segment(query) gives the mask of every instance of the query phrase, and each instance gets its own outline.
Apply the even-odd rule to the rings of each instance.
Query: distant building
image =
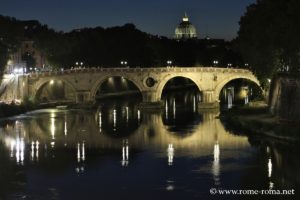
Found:
[[[38,21],[32,20],[28,21],[22,21],[22,25],[24,29],[24,36],[25,40],[21,43],[20,48],[15,52],[10,55],[10,58],[7,64],[6,71],[8,73],[18,73],[39,70],[45,67],[45,57],[43,53],[36,49],[34,41],[33,42],[32,37],[34,34],[41,26]]]
[[[26,72],[38,70],[44,68],[45,64],[45,58],[43,54],[35,48],[35,46],[34,41],[23,41],[20,48],[15,52],[10,55],[10,58],[7,64],[7,71],[8,73],[19,72]],[[30,61],[29,59],[31,59],[31,63]]]
[[[175,39],[180,40],[192,39],[197,38],[197,33],[196,29],[191,23],[186,13],[185,14],[183,18],[182,17],[182,22],[176,27],[175,32]]]

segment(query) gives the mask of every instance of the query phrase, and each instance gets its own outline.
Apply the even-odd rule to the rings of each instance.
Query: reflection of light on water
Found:
[[[80,166],[82,167],[76,167],[75,170],[78,174],[80,173],[84,173],[84,169],[85,171],[84,166]]]
[[[66,137],[67,135],[67,121],[65,121],[64,124],[64,133]]]
[[[77,159],[78,163],[82,161],[84,162],[86,158],[85,149],[85,143],[83,140],[82,144],[78,143],[77,144]]]
[[[31,158],[32,162],[34,159],[34,146],[35,142],[33,141],[32,140],[31,147]]]
[[[274,184],[271,180],[269,183],[269,188],[270,190],[274,188]]]
[[[78,142],[77,147],[77,160],[79,163],[81,158],[80,153],[80,145]]]
[[[34,161],[36,157],[37,162],[38,161],[39,153],[39,141],[32,141],[31,146],[31,160]]]
[[[266,148],[266,152],[269,154],[270,153],[270,149],[268,145]]]
[[[55,139],[55,129],[56,131],[55,124],[55,114],[53,113],[51,113],[51,120],[50,118],[51,122],[50,129],[51,131],[52,139]]]
[[[36,141],[36,158],[38,161],[39,155],[39,141]]]
[[[177,118],[176,117],[176,102],[174,97],[173,104],[173,119]]]
[[[130,108],[126,107],[126,123],[128,123],[129,117],[129,109]]]
[[[271,156],[268,160],[268,164],[267,165],[268,171],[269,185],[269,189],[273,189],[274,188],[274,184],[271,180],[272,174],[272,170],[273,166]],[[268,145],[266,148],[266,151],[269,156],[270,153],[270,149]]]
[[[83,173],[85,171],[84,166],[84,162],[86,157],[85,156],[85,144],[83,140],[82,144],[78,143],[77,144],[77,161],[79,165],[79,167],[78,165],[75,169],[76,173]],[[81,149],[80,147],[81,145]]]
[[[166,99],[165,106],[165,115],[167,121],[168,119],[168,101]]]
[[[102,130],[102,114],[103,113],[99,112],[99,131],[101,134]]]
[[[216,144],[214,146],[214,160],[220,161],[219,160],[220,151],[218,142],[216,142]]]
[[[138,122],[140,122],[140,116],[141,118],[140,114],[140,110],[137,111]]]
[[[245,104],[248,104],[249,102],[249,98],[248,93],[245,98]]]
[[[113,129],[115,132],[116,128],[116,120],[117,122],[116,115],[116,111],[114,108],[113,113]]]
[[[168,191],[173,191],[175,188],[174,183],[175,182],[171,180],[167,180],[167,184],[166,189]]]
[[[171,166],[173,165],[174,151],[173,144],[169,144],[168,147],[167,151],[168,155],[168,165]]]
[[[11,145],[10,143],[11,148],[10,157],[11,157],[15,156],[13,155],[14,151],[14,148],[16,144],[15,140],[11,140]]]
[[[272,175],[272,161],[270,157],[268,160],[268,177],[270,178]]]
[[[219,160],[220,153],[219,144],[217,141],[214,146],[214,150],[213,155],[214,153],[214,158],[212,168],[212,172],[214,177],[215,185],[219,185],[220,183],[220,161],[219,163],[220,159]]]
[[[122,152],[122,160],[121,162],[122,166],[128,166],[129,162],[129,148],[128,141],[123,141]]]
[[[20,142],[20,159],[22,165],[24,161],[24,151],[25,147],[24,140],[23,137]]]
[[[50,144],[52,149],[53,148],[55,147],[55,142],[53,140]]]
[[[228,108],[232,108],[232,97],[231,93],[228,93]]]
[[[85,143],[83,141],[82,146],[82,161],[86,160],[85,159]]]
[[[25,145],[24,140],[22,137],[21,139],[17,138],[16,140],[11,140],[11,145],[10,143],[11,149],[10,156],[13,157],[14,157],[14,150],[15,152],[15,156],[17,164],[22,164],[23,166],[24,158]]]
[[[83,140],[82,144],[78,143],[77,144],[77,161],[79,166],[76,167],[75,170],[78,174],[81,173],[83,173],[85,170],[84,166],[84,162],[86,158],[85,151],[85,143]]]
[[[194,95],[193,100],[193,112],[196,112],[196,97]]]

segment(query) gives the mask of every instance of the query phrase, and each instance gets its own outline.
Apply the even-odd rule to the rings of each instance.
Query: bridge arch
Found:
[[[203,91],[203,89],[199,83],[198,82],[196,78],[196,77],[191,76],[187,75],[168,75],[164,77],[163,77],[157,87],[157,96],[158,100],[161,100],[162,94],[165,87],[169,81],[175,78],[184,78],[189,80],[194,83],[197,87],[199,91],[199,92]]]
[[[219,96],[221,92],[221,91],[227,83],[228,83],[233,80],[240,79],[244,79],[250,81],[254,83],[262,90],[261,85],[258,79],[253,75],[249,76],[250,75],[234,75],[232,76],[226,77],[226,78],[219,82],[215,88],[216,100],[219,100]]]
[[[60,81],[61,82],[67,85],[67,87],[71,90],[72,94],[72,98],[69,100],[76,102],[76,91],[75,87],[72,83],[67,80],[54,77],[48,77],[50,78],[45,78],[41,81],[36,84],[34,88],[36,88],[35,89],[32,96],[37,99],[38,99],[38,97],[46,85],[49,84],[55,83]]]
[[[134,78],[130,76],[119,74],[121,75],[107,75],[102,77],[95,82],[92,87],[90,95],[91,95],[91,100],[94,101],[96,100],[96,96],[97,92],[101,87],[105,81],[109,80],[109,78],[114,78],[118,77],[119,78],[123,78],[130,82],[135,86],[136,86],[140,93],[142,94],[143,88],[143,86]]]

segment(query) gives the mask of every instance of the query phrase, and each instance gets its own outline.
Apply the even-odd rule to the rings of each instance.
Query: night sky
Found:
[[[102,27],[120,26],[126,23],[134,23],[140,30],[157,35],[162,35],[172,37],[176,26],[180,22],[184,12],[187,12],[191,22],[196,26],[200,38],[207,36],[214,38],[220,38],[231,39],[235,37],[238,29],[238,23],[240,18],[244,13],[248,5],[255,2],[255,0],[104,0],[16,0],[0,0],[0,15],[12,16],[18,19],[26,20],[35,19],[48,26],[57,30],[69,31],[76,28],[103,26]]]

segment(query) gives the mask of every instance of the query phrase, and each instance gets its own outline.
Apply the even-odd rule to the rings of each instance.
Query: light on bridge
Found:
[[[171,66],[173,62],[170,60],[168,60],[167,63],[168,66]]]
[[[113,130],[116,131],[117,115],[116,117],[117,114],[115,108],[113,111]]]
[[[124,142],[123,140],[122,153],[122,160],[121,162],[122,166],[128,166],[129,162],[129,147],[128,142],[126,139]]]
[[[214,60],[213,63],[214,66],[216,66],[220,63],[219,62],[218,60]]]
[[[120,63],[121,65],[126,67],[128,63],[127,61],[121,61]]]
[[[213,154],[214,158],[212,168],[212,173],[214,178],[215,184],[215,185],[219,185],[220,183],[220,150],[218,141],[216,141],[214,145],[214,150]]]

